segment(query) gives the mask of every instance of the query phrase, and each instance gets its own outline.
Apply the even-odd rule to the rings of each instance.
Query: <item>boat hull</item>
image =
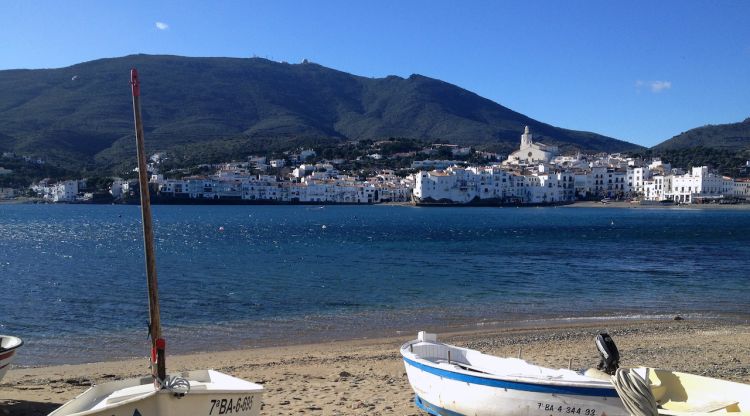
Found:
[[[262,403],[262,386],[210,370],[189,372],[182,375],[191,383],[191,389],[187,394],[181,395],[165,389],[158,390],[154,388],[150,377],[139,379],[130,379],[101,384],[93,387],[48,415],[51,416],[186,416],[190,415],[213,416],[227,415],[259,416]]]
[[[455,372],[433,367],[405,358],[405,367],[409,381],[418,398],[417,406],[433,415],[444,416],[468,415],[477,416],[551,416],[628,416],[614,388],[593,388],[517,382]]]
[[[15,357],[17,350],[23,345],[23,341],[19,338],[5,335],[0,335],[0,379],[1,381],[9,369],[11,364]]]

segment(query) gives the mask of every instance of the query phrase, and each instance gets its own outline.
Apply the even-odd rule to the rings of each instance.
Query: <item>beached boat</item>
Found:
[[[168,380],[178,380],[178,383],[166,388],[156,388],[152,376],[111,382],[94,386],[50,414],[50,416],[69,415],[146,416],[150,415],[169,416],[198,415],[259,415],[263,387],[213,370],[197,370],[171,376]]]
[[[615,378],[611,378],[619,363],[619,353],[608,335],[602,334],[596,338],[602,361],[597,368],[580,371],[540,367],[518,358],[502,358],[484,354],[478,351],[437,342],[436,335],[420,332],[417,339],[402,345],[401,351],[409,381],[415,393],[415,404],[422,410],[434,416],[627,416],[694,416],[721,413],[730,413],[737,416],[750,416],[750,385],[665,370],[645,368],[621,369]],[[640,394],[631,381],[638,378],[629,374],[634,373],[643,380],[644,390]],[[631,406],[626,407],[617,389],[631,398]]]
[[[10,367],[10,365],[14,358],[17,350],[23,345],[23,341],[17,337],[5,335],[0,335],[0,381],[2,379]]]
[[[131,69],[131,78],[136,134],[144,243],[148,284],[149,304],[149,333],[152,343],[150,364],[152,372],[151,376],[110,382],[94,386],[53,412],[48,416],[185,416],[196,415],[207,416],[227,414],[249,416],[257,416],[260,412],[263,387],[213,370],[197,370],[169,376],[165,372],[166,342],[162,337],[161,330],[153,232],[148,181],[140,103],[140,87],[137,70]]]
[[[519,358],[502,358],[484,354],[478,351],[437,342],[437,335],[420,332],[417,339],[402,345],[401,351],[409,381],[416,394],[415,403],[421,409],[433,415],[444,416],[476,415],[531,416],[567,415],[584,416],[629,416],[608,376],[603,373],[597,377],[566,369],[551,369],[531,364]]]

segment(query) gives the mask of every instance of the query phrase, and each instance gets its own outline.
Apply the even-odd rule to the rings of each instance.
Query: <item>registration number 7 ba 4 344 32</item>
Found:
[[[539,410],[543,410],[547,412],[554,412],[560,414],[587,416],[598,416],[597,410],[593,408],[589,408],[572,406],[567,406],[544,403],[537,403]]]

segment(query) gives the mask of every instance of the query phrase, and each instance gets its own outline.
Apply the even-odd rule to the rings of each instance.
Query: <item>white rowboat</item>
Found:
[[[418,339],[404,344],[401,351],[409,381],[416,394],[415,403],[420,409],[437,416],[489,415],[496,416],[629,416],[609,378],[604,379],[587,376],[575,371],[563,369],[556,370],[537,366],[516,358],[503,358],[487,355],[477,351],[437,342],[436,335],[420,332]]]
[[[436,416],[630,416],[609,375],[594,369],[579,371],[541,367],[516,358],[502,358],[484,354],[478,351],[437,342],[436,335],[420,332],[417,339],[406,343],[400,348],[409,381],[416,395],[414,404],[422,410]],[[633,370],[645,383],[646,398],[624,389],[639,405],[654,400],[652,411],[634,414],[641,416],[715,416],[726,413],[735,416],[750,416],[750,385],[667,370],[640,367]],[[609,350],[619,361],[619,354],[612,343]]]
[[[16,351],[23,345],[23,341],[20,338],[6,335],[0,335],[0,381],[2,379],[10,367],[10,365],[14,358]]]

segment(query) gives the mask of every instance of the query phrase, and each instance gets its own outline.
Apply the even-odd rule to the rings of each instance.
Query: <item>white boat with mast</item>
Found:
[[[150,362],[152,374],[146,377],[115,381],[96,385],[54,411],[49,416],[87,416],[91,415],[104,416],[182,416],[197,415],[206,416],[230,414],[248,416],[259,415],[263,390],[263,386],[212,370],[199,370],[167,375],[165,362],[166,344],[161,332],[160,315],[152,222],[140,101],[140,84],[137,69],[131,69],[131,82],[136,135],[144,242],[148,285],[150,322],[149,329],[152,346]]]
[[[23,341],[17,337],[6,335],[0,335],[0,381],[4,377],[10,367],[10,365],[14,359],[17,351],[23,344]]]
[[[433,416],[582,416],[690,416],[726,413],[736,416],[750,416],[750,385],[654,368],[619,369],[619,353],[614,343],[606,333],[598,335],[595,342],[602,358],[598,368],[581,371],[547,368],[535,365],[519,358],[507,358],[488,355],[478,351],[438,342],[435,334],[420,332],[417,339],[406,343],[400,348],[409,381],[415,393],[415,405]]]

